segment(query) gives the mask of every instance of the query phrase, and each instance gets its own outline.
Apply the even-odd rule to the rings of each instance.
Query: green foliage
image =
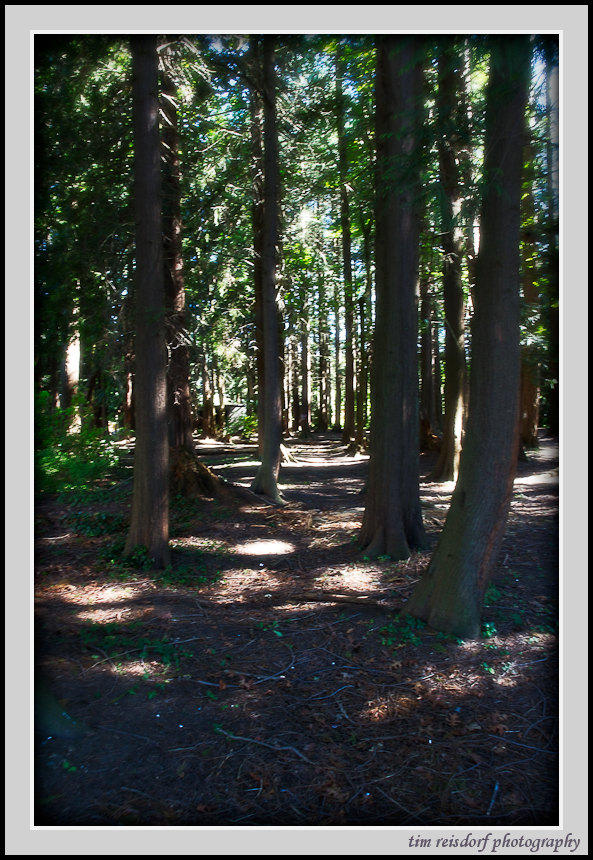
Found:
[[[193,653],[176,641],[165,635],[159,638],[142,634],[145,624],[141,621],[134,621],[125,623],[111,622],[101,624],[93,622],[86,625],[80,633],[81,640],[89,650],[99,650],[108,656],[108,660],[133,654],[135,658],[142,659],[152,658],[157,660],[166,666],[179,667],[182,660],[194,657]]]
[[[227,429],[230,435],[237,435],[249,441],[257,432],[257,424],[258,426],[257,416],[253,415],[245,415],[243,416],[238,416],[230,420],[227,426]]]
[[[60,410],[50,414],[45,407],[46,396],[42,394],[36,401],[35,424],[35,438],[36,444],[34,460],[36,492],[62,492],[66,490],[81,490],[97,479],[104,478],[119,463],[119,454],[115,445],[103,430],[83,426],[79,432],[71,433],[65,432],[71,416],[68,410]]]
[[[392,621],[383,627],[379,628],[382,644],[389,647],[396,648],[404,647],[408,645],[412,645],[416,646],[421,644],[422,640],[419,634],[426,626],[424,622],[408,614],[400,614]]]

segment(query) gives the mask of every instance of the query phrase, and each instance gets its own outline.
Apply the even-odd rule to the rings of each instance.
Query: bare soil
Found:
[[[368,458],[347,456],[336,436],[287,443],[297,462],[282,466],[281,483],[289,506],[249,505],[231,509],[214,500],[172,500],[173,569],[158,573],[138,559],[139,567],[124,566],[120,557],[130,504],[130,471],[80,493],[40,499],[36,507],[36,722],[35,823],[61,825],[227,825],[462,824],[549,825],[558,824],[558,664],[557,660],[558,528],[557,446],[543,435],[538,450],[520,463],[508,530],[484,612],[484,637],[461,643],[396,618],[429,561],[430,551],[415,555],[404,563],[366,560],[356,547]],[[198,454],[218,473],[247,487],[256,470],[256,446],[199,442]],[[421,456],[423,511],[433,547],[444,522],[452,486],[427,482],[436,455]]]

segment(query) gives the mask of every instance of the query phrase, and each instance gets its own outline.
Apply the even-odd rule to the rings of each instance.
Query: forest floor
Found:
[[[337,436],[287,443],[297,461],[283,466],[280,478],[289,507],[248,506],[232,509],[212,500],[171,500],[173,566],[162,572],[151,570],[140,555],[134,567],[121,561],[131,494],[130,465],[81,491],[38,499],[35,511],[36,713],[35,752],[35,823],[59,825],[292,825],[405,824],[430,825],[558,824],[558,449],[549,437],[519,467],[509,523],[495,578],[487,593],[482,639],[462,643],[397,616],[428,563],[431,551],[417,554],[404,563],[366,559],[356,548],[368,458],[346,456]],[[248,486],[257,466],[255,445],[200,441],[198,455],[225,477]],[[421,455],[421,494],[426,525],[433,547],[445,518],[452,487],[427,481],[434,455]]]

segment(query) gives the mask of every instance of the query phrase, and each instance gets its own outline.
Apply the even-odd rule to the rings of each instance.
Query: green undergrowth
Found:
[[[166,635],[160,636],[150,635],[147,624],[141,620],[124,623],[115,622],[101,623],[91,622],[85,625],[80,632],[80,640],[90,651],[97,650],[100,654],[91,654],[95,658],[106,657],[111,660],[121,657],[128,657],[140,660],[145,659],[157,660],[166,666],[179,667],[183,659],[193,657],[194,653],[183,644]]]
[[[223,571],[210,569],[204,554],[194,549],[176,548],[174,562],[163,569],[155,569],[153,561],[147,549],[142,546],[136,547],[131,554],[123,556],[124,540],[118,539],[101,548],[98,553],[99,559],[105,566],[109,577],[116,580],[144,579],[149,578],[156,584],[167,588],[196,588],[219,581],[223,575]]]

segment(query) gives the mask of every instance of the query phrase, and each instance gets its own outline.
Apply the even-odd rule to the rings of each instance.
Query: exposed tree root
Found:
[[[217,498],[233,503],[247,502],[261,504],[261,499],[250,490],[232,483],[217,475],[200,461],[195,454],[185,449],[178,448],[170,450],[170,493],[179,494],[187,498],[194,498],[200,496],[210,498]]]
[[[280,445],[281,462],[293,463],[297,462],[296,458],[292,454],[287,447],[283,444]]]

